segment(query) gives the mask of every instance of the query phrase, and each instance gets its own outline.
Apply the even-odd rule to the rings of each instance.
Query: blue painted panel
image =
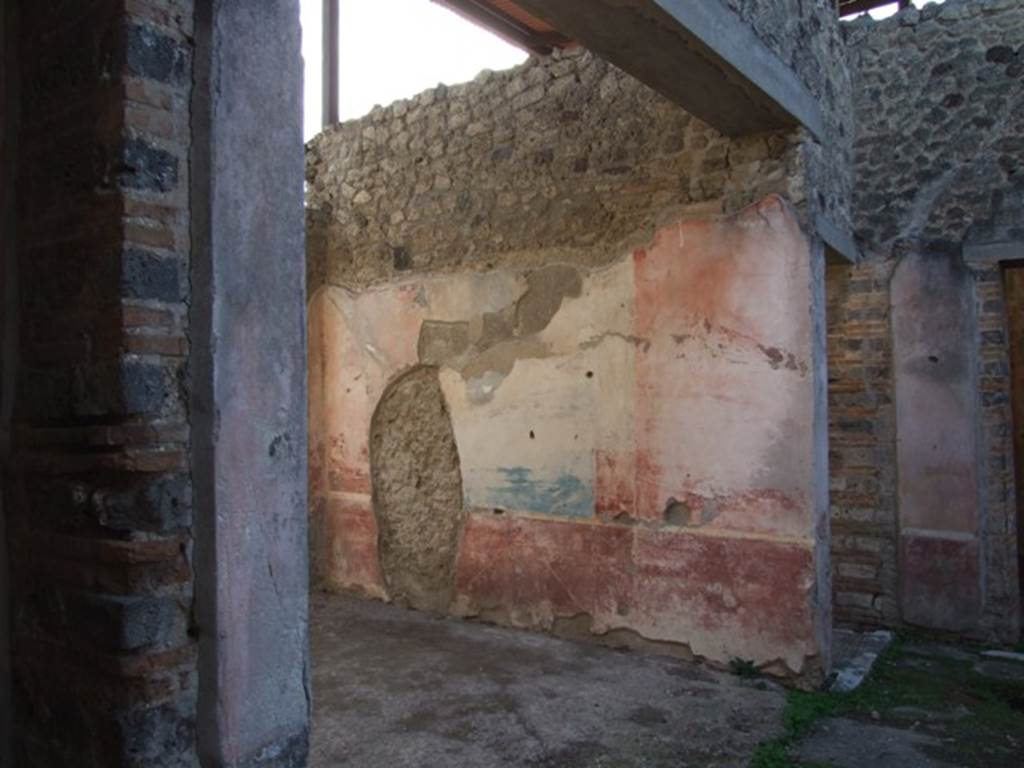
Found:
[[[565,472],[552,479],[537,478],[532,470],[526,467],[500,467],[496,469],[502,477],[502,484],[487,489],[486,506],[517,511],[526,511],[565,517],[589,517],[593,515],[594,503],[593,490],[578,477]]]

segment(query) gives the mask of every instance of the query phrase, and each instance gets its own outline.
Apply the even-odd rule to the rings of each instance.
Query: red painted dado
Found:
[[[900,587],[903,618],[909,623],[930,628],[957,631],[968,630],[977,624],[982,603],[979,543],[977,537],[965,535],[946,537],[939,535],[917,535],[905,533],[900,538]]]
[[[517,626],[550,628],[557,618],[589,615],[596,633],[629,628],[650,640],[686,643],[695,654],[718,660],[739,656],[764,663],[782,659],[792,672],[804,671],[805,658],[818,654],[813,639],[813,557],[809,547],[791,543],[709,536],[680,529],[574,522],[534,518],[473,514],[468,519],[458,563],[454,611],[461,615],[494,617]]]
[[[375,597],[383,597],[387,594],[379,563],[378,550],[378,531],[369,496],[355,500],[331,498],[327,501],[323,524],[322,538],[324,569],[328,586],[338,589],[356,590]]]
[[[812,642],[814,592],[812,551],[806,545],[767,540],[707,536],[679,529],[650,529],[637,527],[634,551],[634,593],[636,605],[632,619],[633,626],[647,637],[672,641],[686,631],[696,652],[718,657],[720,651],[730,650],[736,655],[757,658],[769,647],[779,649],[779,656],[800,663],[802,655],[813,656],[816,652]]]
[[[467,519],[458,560],[455,595],[455,611],[462,615],[494,614],[514,625],[550,628],[555,618],[587,613],[593,617],[596,627],[615,626],[617,617],[628,615],[631,608],[632,590],[631,555],[633,532],[632,527],[502,515],[472,514]]]

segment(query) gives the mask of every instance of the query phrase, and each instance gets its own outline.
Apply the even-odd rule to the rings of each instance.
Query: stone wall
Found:
[[[1019,228],[1024,210],[1024,49],[1024,6],[1013,0],[950,0],[907,11],[882,21],[857,20],[844,26],[856,90],[854,105],[857,122],[855,153],[857,183],[854,196],[854,225],[867,250],[873,254],[898,257],[909,248],[923,248],[931,252],[956,253],[972,227],[1016,222]]]
[[[534,266],[556,260],[591,266],[609,262],[630,247],[648,241],[658,224],[674,216],[730,213],[775,192],[802,206],[805,186],[797,136],[765,135],[730,141],[624,73],[585,52],[568,52],[499,73],[484,72],[472,83],[434,89],[327,130],[311,141],[306,154],[312,241],[309,291],[325,283],[358,287],[419,271],[449,271],[462,268],[486,269],[502,265]]]
[[[890,293],[890,280],[907,257],[925,271],[930,260],[961,262],[964,243],[1003,239],[1020,240],[1024,234],[1024,175],[1021,171],[1024,95],[1022,31],[1024,27],[1024,6],[1007,0],[949,0],[943,4],[907,10],[884,21],[857,20],[844,26],[856,95],[854,225],[868,258],[865,264],[831,271],[830,358],[834,380],[831,388],[833,519],[838,534],[834,539],[837,616],[845,621],[895,623],[909,618],[899,605],[898,584],[925,583],[908,572],[895,573],[900,530],[922,529],[902,519],[896,475],[885,470],[897,463],[894,393],[897,389],[889,334],[896,295]],[[970,315],[968,335],[955,353],[970,362],[971,412],[978,445],[979,550],[972,569],[983,602],[971,633],[1012,639],[1019,625],[1011,442],[1008,437],[1010,387],[1005,313],[999,269],[990,264],[970,265],[960,288]],[[914,559],[909,551],[900,556],[901,568]],[[949,356],[932,351],[936,361]]]
[[[17,766],[194,766],[195,645],[192,638],[191,499],[186,383],[188,270],[188,175],[191,3],[184,0],[20,3],[20,129],[18,135],[17,269],[19,282],[19,372],[14,415],[13,482],[5,499],[13,573],[13,636]]]
[[[725,4],[750,25],[765,44],[772,51],[802,79],[821,107],[825,126],[824,135],[816,139],[805,132],[801,150],[808,192],[808,212],[812,219],[820,214],[825,216],[843,233],[851,232],[851,211],[853,192],[853,140],[854,134],[853,91],[845,43],[833,0],[725,0]]]

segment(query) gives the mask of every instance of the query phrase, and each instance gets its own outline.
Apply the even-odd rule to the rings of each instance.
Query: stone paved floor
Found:
[[[786,694],[775,684],[757,680],[747,681],[672,659],[570,642],[541,635],[428,616],[382,604],[337,596],[313,595],[311,610],[314,710],[311,767],[355,766],[359,768],[488,768],[496,766],[551,768],[705,768],[746,765],[758,742],[779,735]]]

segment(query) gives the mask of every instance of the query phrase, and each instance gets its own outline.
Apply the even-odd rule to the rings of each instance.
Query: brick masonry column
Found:
[[[896,495],[896,447],[889,286],[894,261],[871,258],[857,265],[836,261],[827,270],[829,442],[831,540],[835,620],[841,623],[866,626],[891,625],[899,623],[896,552],[898,531]]]
[[[12,568],[15,747],[18,766],[193,766],[197,646],[192,619],[192,498],[189,459],[190,430],[187,406],[188,305],[188,172],[191,11],[188,0],[95,0],[91,2],[20,3],[20,121],[17,176],[18,372],[13,427],[13,481],[6,503]]]
[[[1014,464],[1011,359],[1009,317],[1003,278],[998,264],[969,264],[973,281],[973,302],[977,320],[973,342],[975,350],[972,362],[975,366],[977,423],[979,447],[979,495],[983,512],[981,552],[983,573],[981,614],[979,632],[983,638],[1005,642],[1015,642],[1021,635],[1021,611],[1017,556],[1016,494],[1021,490],[1015,489]]]

